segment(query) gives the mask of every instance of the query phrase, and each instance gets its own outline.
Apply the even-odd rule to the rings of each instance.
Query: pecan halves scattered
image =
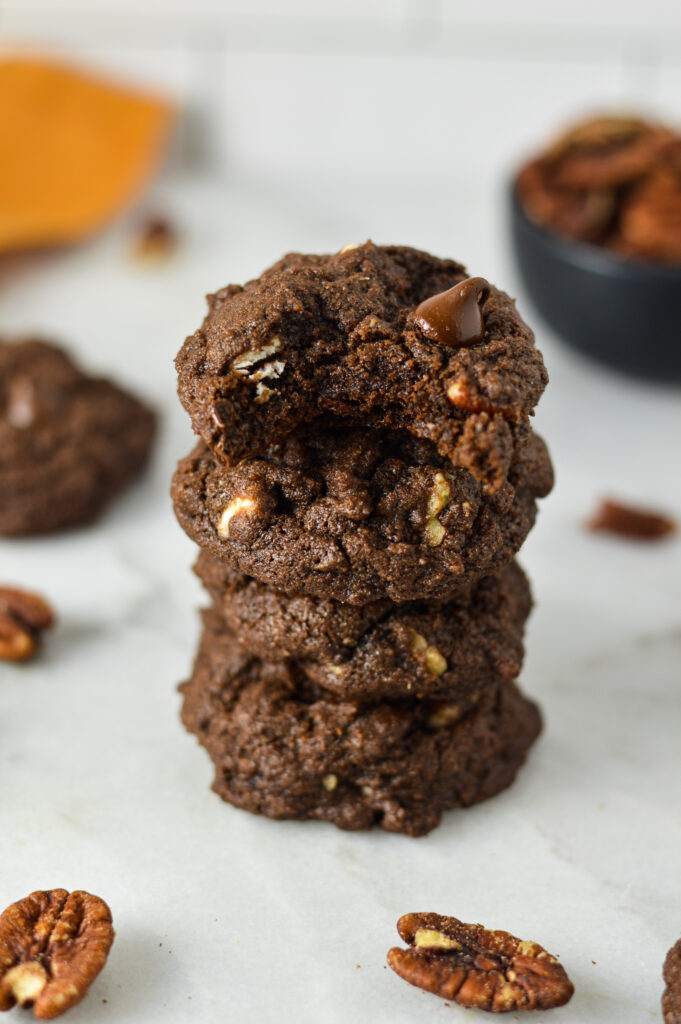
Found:
[[[55,618],[53,611],[44,599],[38,595],[16,588],[0,586],[0,659],[15,661],[25,660],[33,656],[37,651],[42,633],[54,624]]]
[[[58,1017],[83,999],[90,985],[104,966],[114,938],[111,913],[106,903],[98,897],[82,891],[67,892],[61,888],[48,891],[37,891],[8,907],[0,916],[0,1010],[7,1010],[17,1003],[24,1007],[33,1005],[35,1017],[45,1021]]]
[[[681,938],[670,950],[666,957],[663,968],[663,978],[666,986],[662,999],[662,1007],[664,1024],[681,1024]]]
[[[664,514],[652,510],[636,508],[624,505],[611,499],[604,499],[586,526],[592,531],[606,532],[632,540],[659,540],[677,531],[677,525],[675,520]]]
[[[400,936],[409,945],[410,949],[392,948],[387,955],[388,964],[398,975],[411,984],[464,1006],[494,1012],[546,1009],[563,1005],[571,998],[574,988],[564,969],[553,956],[536,943],[519,939],[504,931],[488,931],[480,925],[463,923],[456,918],[430,913],[411,913],[400,918],[397,925]]]

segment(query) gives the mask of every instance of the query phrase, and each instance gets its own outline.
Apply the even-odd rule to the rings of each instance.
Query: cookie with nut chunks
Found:
[[[294,661],[265,662],[242,651],[216,611],[204,613],[204,632],[191,680],[183,685],[182,721],[204,746],[216,767],[214,791],[235,806],[274,818],[315,819],[328,821],[344,829],[367,829],[375,825],[412,836],[422,835],[437,827],[445,810],[469,806],[498,793],[511,783],[542,726],[538,710],[510,681],[485,689],[475,696],[451,702],[412,699],[368,704],[335,698],[318,688]]]
[[[474,476],[438,454],[433,444],[406,434],[398,435],[329,424],[326,428],[289,435],[282,443],[271,446],[261,458],[243,460],[232,467],[224,466],[202,442],[179,464],[171,490],[178,521],[194,541],[240,570],[286,593],[301,593],[358,605],[386,598],[396,601],[446,599],[511,561],[535,521],[537,498],[549,493],[553,479],[550,459],[542,440],[533,435],[512,464],[505,485],[491,496]]]
[[[404,430],[431,443],[453,466],[469,469],[490,494],[503,487],[515,457],[527,434],[529,418],[549,379],[532,333],[507,295],[477,278],[475,288],[465,284],[468,275],[460,264],[403,246],[377,246],[369,242],[329,255],[290,254],[245,286],[231,285],[209,297],[209,311],[200,330],[187,339],[176,360],[180,398],[191,417],[194,429],[218,458],[230,462],[263,454],[272,442],[280,442],[301,424],[332,415],[372,429]]]
[[[305,595],[286,595],[232,568],[225,561],[203,551],[194,569],[210,594],[217,609],[243,649],[266,658],[292,657],[298,660],[308,677],[320,686],[343,697],[360,700],[414,696],[462,696],[518,675],[523,661],[523,629],[531,607],[530,585],[516,562],[477,582],[458,598],[449,602],[408,602],[396,605],[385,599],[358,606]]]

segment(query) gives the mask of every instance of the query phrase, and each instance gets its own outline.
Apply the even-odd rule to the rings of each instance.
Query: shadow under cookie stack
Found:
[[[214,760],[216,793],[238,807],[275,818],[323,819],[350,830],[374,826],[419,836],[438,826],[444,810],[472,805],[509,786],[541,728],[539,711],[513,683],[522,665],[524,625],[532,605],[528,582],[513,559],[535,521],[536,501],[552,488],[552,468],[544,443],[530,430],[529,417],[547,382],[543,361],[512,300],[480,278],[469,278],[459,264],[404,247],[380,247],[367,243],[327,256],[291,254],[244,287],[230,286],[209,297],[209,316],[178,354],[179,395],[201,440],[176,471],[172,492],[178,522],[201,549],[195,570],[212,598],[191,679],[183,685],[183,721]]]

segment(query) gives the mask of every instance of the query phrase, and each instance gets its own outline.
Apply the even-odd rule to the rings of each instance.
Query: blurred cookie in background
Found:
[[[42,340],[31,339],[15,342],[0,339],[0,535],[13,536],[40,534],[82,525],[95,519],[109,502],[142,471],[149,454],[155,430],[155,414],[141,401],[109,380],[85,374],[62,349]]]

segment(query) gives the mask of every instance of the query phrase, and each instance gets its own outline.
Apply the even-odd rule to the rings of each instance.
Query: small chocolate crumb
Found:
[[[677,522],[665,514],[648,509],[634,508],[611,499],[604,499],[592,517],[587,521],[586,526],[590,531],[605,532],[633,540],[659,540],[677,531]]]

